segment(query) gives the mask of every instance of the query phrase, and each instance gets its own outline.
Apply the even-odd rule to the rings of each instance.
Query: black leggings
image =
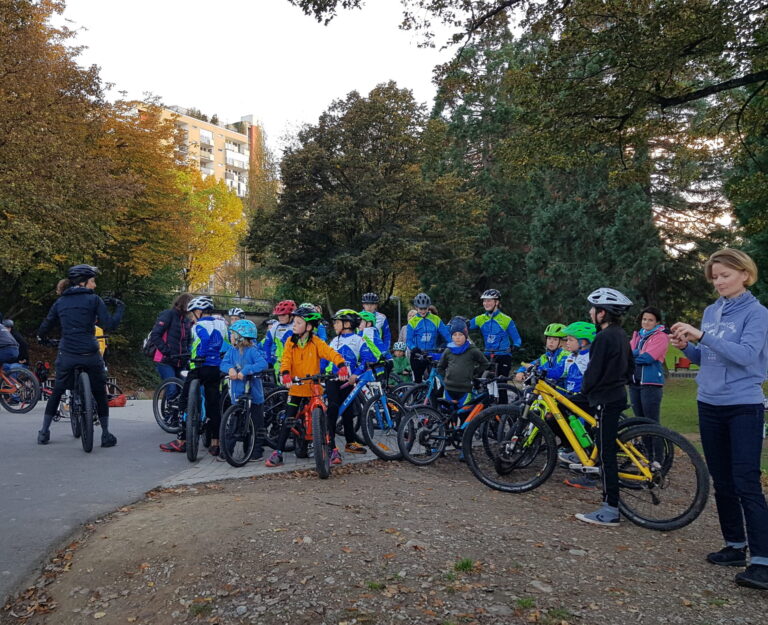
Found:
[[[92,395],[94,396],[100,421],[109,416],[108,400],[106,390],[106,371],[103,359],[98,353],[89,355],[76,355],[59,353],[55,362],[56,374],[54,387],[45,409],[45,415],[51,416],[55,415],[61,398],[66,390],[72,390],[74,386],[74,378],[75,368],[80,366],[89,374]]]
[[[616,440],[619,420],[622,411],[626,406],[626,400],[622,400],[597,406],[595,415],[598,421],[597,429],[599,454],[602,467],[601,475],[602,481],[604,502],[613,507],[618,507],[619,499],[619,484]]]
[[[412,370],[415,383],[421,383],[425,372],[428,366],[428,360],[420,354],[419,356],[412,354],[410,358],[411,370]]]
[[[511,371],[512,363],[512,354],[494,354],[490,363],[496,365],[496,374],[499,376],[507,377]],[[500,388],[499,393],[499,399],[500,403],[504,404],[508,403],[508,394],[506,390]]]
[[[200,366],[190,370],[185,380],[179,402],[179,411],[181,415],[187,412],[188,393],[190,384],[193,379],[198,379],[204,388],[205,406],[207,427],[212,439],[218,439],[221,419],[221,407],[220,382],[221,376],[218,366]],[[184,441],[186,428],[182,428],[178,438]]]
[[[276,452],[284,452],[289,434],[303,401],[306,401],[306,398],[289,395],[284,417],[281,423]]]
[[[354,388],[354,384],[335,380],[327,381],[326,387],[327,405],[327,422],[332,441],[332,448],[336,448],[335,439],[336,424],[338,420],[339,411],[340,407]],[[342,416],[344,431],[344,436],[347,444],[355,442],[354,423],[354,404],[348,407]]]

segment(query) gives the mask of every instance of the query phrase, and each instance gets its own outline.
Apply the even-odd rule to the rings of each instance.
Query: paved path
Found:
[[[127,408],[111,409],[111,429],[118,438],[118,446],[108,449],[99,448],[100,431],[95,432],[95,445],[92,454],[85,454],[79,441],[72,437],[69,422],[63,421],[53,424],[51,442],[46,446],[36,445],[36,434],[42,420],[42,405],[26,415],[11,414],[0,409],[0,430],[2,434],[0,467],[0,601],[15,590],[43,561],[48,554],[82,524],[141,498],[145,492],[159,486],[168,487],[252,476],[277,470],[267,468],[260,462],[238,469],[212,459],[201,446],[200,461],[191,465],[183,454],[161,453],[157,445],[172,438],[158,427],[152,415],[150,401],[129,401]],[[292,454],[287,454],[283,471],[314,467],[312,460],[297,461]],[[373,459],[370,453],[363,456],[346,456],[347,460],[359,462]]]

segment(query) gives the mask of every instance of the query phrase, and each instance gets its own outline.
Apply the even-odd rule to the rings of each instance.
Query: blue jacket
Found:
[[[547,377],[556,381],[565,378],[564,387],[568,394],[575,394],[581,391],[583,379],[583,375],[586,370],[589,363],[590,353],[589,349],[581,350],[577,353],[567,353],[567,356],[553,367],[547,370]]]
[[[663,365],[670,341],[670,336],[664,332],[664,326],[659,324],[649,333],[642,331],[644,336],[639,332],[634,332],[630,344],[635,364],[632,383],[636,385],[651,385],[660,386],[665,383],[664,369]]]
[[[728,299],[722,297],[704,310],[701,329],[705,333],[696,346],[689,342],[683,352],[694,363],[701,366],[697,375],[698,401],[715,405],[754,404],[763,403],[762,384],[765,380],[768,367],[768,311],[749,291],[736,298]]]
[[[364,340],[372,353],[377,360],[392,360],[393,357],[389,351],[389,345],[382,340],[376,327],[371,327],[363,330],[360,335]]]
[[[388,350],[391,343],[391,333],[387,317],[382,313],[377,311],[375,314],[376,316],[376,326],[382,341]]]
[[[344,359],[348,368],[352,374],[359,375],[366,371],[366,363],[371,362],[375,362],[378,360],[370,350],[363,338],[359,334],[352,333],[339,335],[333,338],[329,344],[331,348],[340,354]],[[321,363],[321,371],[328,371],[335,373],[339,370],[333,363],[323,360]]]
[[[469,325],[469,330],[479,329],[483,337],[486,353],[491,351],[496,352],[510,352],[512,346],[516,347],[520,347],[521,343],[521,338],[514,322],[509,316],[499,311],[496,311],[490,315],[486,313],[478,316],[470,320]]]
[[[263,350],[270,365],[280,361],[282,356],[282,352],[285,344],[285,335],[292,332],[292,322],[284,324],[275,323],[267,332],[263,346]]]
[[[442,338],[446,345],[451,342],[451,336],[448,328],[439,317],[433,314],[429,313],[425,318],[418,315],[414,316],[407,324],[406,344],[409,350],[420,349],[423,351],[436,351],[440,346],[439,339]]]
[[[113,330],[117,327],[123,316],[125,308],[123,302],[118,302],[114,316],[110,314],[103,300],[90,289],[77,286],[68,288],[53,304],[47,316],[38,329],[37,334],[42,337],[46,337],[57,322],[61,328],[61,340],[59,344],[59,351],[66,354],[87,355],[97,354],[100,350],[95,335],[96,319],[98,319],[100,327],[106,332]]]
[[[569,352],[558,346],[554,351],[546,351],[533,362],[538,365],[538,370],[547,372],[555,367],[560,365],[568,356]],[[525,372],[526,367],[522,366],[517,369],[517,372]]]
[[[226,351],[229,346],[225,338],[229,332],[223,319],[218,319],[211,316],[202,316],[192,328],[192,340],[190,370],[202,366],[214,366],[218,368],[222,361],[222,352]],[[196,358],[205,358],[203,363],[194,363]]]
[[[227,373],[233,368],[244,375],[252,375],[268,369],[268,365],[265,357],[261,349],[255,345],[245,348],[240,348],[230,345],[225,354],[219,368],[222,372]],[[262,383],[260,377],[253,377],[250,384],[250,392],[253,402],[257,404],[264,404],[264,395]],[[246,390],[246,380],[229,380],[230,393],[234,403]]]

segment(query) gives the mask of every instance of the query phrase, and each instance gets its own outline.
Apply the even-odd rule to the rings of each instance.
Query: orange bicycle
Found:
[[[41,396],[40,383],[32,371],[20,365],[1,365],[0,370],[0,404],[11,413],[27,413],[34,408]]]
[[[329,432],[327,424],[327,406],[323,400],[324,390],[322,383],[337,378],[332,375],[319,374],[302,378],[293,378],[293,384],[312,383],[312,393],[311,397],[303,399],[301,407],[294,421],[290,426],[290,432],[295,441],[295,455],[299,458],[309,458],[309,449],[311,444],[317,472],[321,480],[330,477],[331,469],[330,455],[334,446],[331,436],[336,434]]]

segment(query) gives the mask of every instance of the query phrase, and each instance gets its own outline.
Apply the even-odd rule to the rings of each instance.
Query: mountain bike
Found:
[[[0,404],[8,411],[14,413],[27,413],[35,407],[41,396],[40,384],[33,372],[21,365],[3,365],[0,369]]]
[[[179,412],[179,400],[181,395],[184,382],[183,378],[171,377],[165,380],[158,386],[153,395],[152,403],[154,416],[157,423],[165,432],[176,434],[182,430],[181,416]],[[186,372],[181,372],[184,377]]]
[[[527,389],[523,399],[510,405],[494,406],[483,411],[468,426],[464,434],[464,447],[468,466],[477,479],[489,487],[505,492],[522,493],[535,489],[550,477],[557,463],[557,450],[554,433],[532,406],[544,404],[547,414],[553,418],[576,454],[578,461],[568,466],[573,472],[599,474],[599,450],[584,426],[597,427],[599,421],[547,383],[536,367],[532,365],[527,372]],[[709,494],[709,476],[703,459],[690,442],[680,434],[655,424],[621,423],[616,441],[620,494],[619,509],[624,516],[641,527],[663,531],[678,529],[694,521],[704,509]],[[476,432],[483,427],[495,431],[487,446],[471,444]]]
[[[209,447],[214,434],[219,434],[209,431],[205,405],[205,390],[199,379],[195,378],[190,381],[188,390],[187,409],[186,417],[181,416],[185,428],[186,436],[185,451],[189,462],[196,462],[198,453],[200,440],[202,434],[204,447]],[[220,378],[224,377],[225,373],[220,373]],[[201,357],[200,362],[205,362]]]
[[[230,406],[225,412],[222,417],[219,435],[221,453],[229,464],[234,467],[241,467],[248,463],[255,446],[256,438],[255,426],[250,417],[252,402],[249,386],[253,383],[254,375],[247,375],[245,379],[245,389],[239,398],[233,399]]]
[[[92,388],[89,374],[82,365],[74,368],[74,384],[70,398],[70,418],[73,434],[75,438],[79,437],[84,451],[89,454],[93,448],[94,425],[98,423],[98,416],[92,392]]]
[[[437,372],[437,361],[435,357],[439,358],[439,354],[443,352],[431,352],[427,354],[412,354],[412,357],[418,360],[425,361],[427,365],[427,377],[425,382],[416,383],[402,395],[402,405],[409,406],[418,404],[427,405],[436,408],[436,402],[442,388],[442,379]]]

